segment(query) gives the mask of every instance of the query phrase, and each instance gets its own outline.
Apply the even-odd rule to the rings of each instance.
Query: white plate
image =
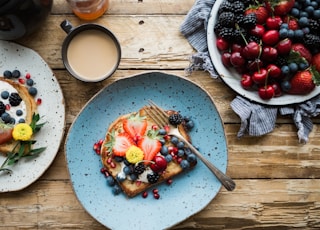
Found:
[[[221,62],[221,55],[215,44],[216,44],[216,37],[214,31],[214,26],[216,22],[217,18],[218,12],[219,7],[223,0],[216,0],[209,17],[207,31],[207,38],[208,48],[211,60],[215,68],[220,75],[222,80],[232,89],[240,95],[250,100],[260,103],[268,105],[287,105],[296,103],[300,103],[310,99],[316,96],[320,93],[320,87],[316,87],[310,94],[306,95],[292,95],[286,94],[282,96],[273,98],[269,100],[265,100],[261,99],[256,91],[252,91],[243,89],[240,83],[241,76],[234,69],[230,68],[227,69]]]
[[[159,201],[153,198],[151,189],[149,189],[149,196],[145,199],[140,195],[129,199],[123,193],[116,196],[112,194],[111,189],[106,183],[105,176],[99,172],[102,166],[100,158],[93,150],[93,143],[104,137],[108,127],[118,116],[139,110],[143,106],[151,99],[164,108],[180,111],[183,115],[192,116],[195,123],[195,127],[190,134],[193,144],[200,147],[200,151],[215,165],[222,171],[226,172],[228,150],[222,120],[210,96],[203,89],[187,79],[159,72],[150,72],[121,79],[103,89],[91,99],[81,111],[70,128],[66,140],[65,147],[66,157],[72,185],[79,201],[88,212],[98,221],[110,229],[129,229],[133,230],[148,229],[166,229],[188,218],[203,209],[216,196],[222,185],[203,163],[199,161],[195,168],[172,179],[173,183],[169,186],[165,183],[156,186],[159,190],[160,197]]]
[[[12,42],[0,41],[0,75],[3,75],[4,70],[10,70],[19,69],[22,75],[30,73],[33,80],[38,91],[36,98],[40,98],[42,100],[42,104],[38,106],[38,111],[41,118],[39,122],[47,122],[35,137],[36,141],[35,148],[40,147],[47,147],[47,149],[38,156],[29,160],[22,159],[10,169],[14,171],[10,174],[0,173],[0,192],[8,192],[20,190],[28,186],[38,179],[43,174],[53,161],[57,153],[63,136],[65,123],[65,105],[62,91],[58,82],[52,71],[42,58],[34,51],[30,49]],[[2,154],[0,157],[0,165],[6,159]]]

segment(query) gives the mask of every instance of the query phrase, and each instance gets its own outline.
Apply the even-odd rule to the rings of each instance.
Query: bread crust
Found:
[[[165,171],[161,173],[158,182],[154,184],[147,183],[140,181],[134,181],[126,179],[122,182],[119,182],[119,184],[125,194],[129,197],[133,197],[142,192],[155,185],[162,183],[175,176],[181,173],[183,170],[180,166],[176,161],[169,162]],[[132,113],[124,115],[119,117],[110,125],[108,129],[104,140],[101,147],[101,161],[105,168],[112,177],[116,179],[118,173],[121,172],[123,165],[120,163],[112,159],[112,154],[108,150],[105,144],[110,141],[111,136],[110,135],[114,130],[117,134],[123,132],[122,123],[123,119],[127,119]],[[147,116],[148,125],[147,130],[151,128],[155,123],[150,117],[148,117],[143,107],[139,112],[141,116]],[[191,141],[189,136],[187,132],[182,125],[179,125],[179,129],[181,133],[187,140]],[[168,141],[167,146],[172,145]],[[169,114],[175,111],[168,111]],[[110,157],[112,160],[112,165],[110,162]],[[191,165],[191,168],[195,166]]]
[[[2,77],[0,77],[0,81],[6,82],[12,86],[17,90],[19,95],[26,105],[26,120],[25,118],[26,123],[30,124],[32,120],[33,115],[37,110],[37,106],[35,101],[33,97],[29,94],[28,89],[24,86],[20,84],[10,80],[8,80]],[[12,149],[16,146],[17,142],[12,139],[12,140],[0,145],[0,153],[5,154],[12,151]]]

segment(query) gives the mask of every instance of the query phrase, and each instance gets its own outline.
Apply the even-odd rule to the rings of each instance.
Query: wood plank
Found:
[[[272,229],[278,229],[280,222],[282,229],[296,228],[299,229],[315,229],[320,227],[320,197],[319,193],[320,189],[320,180],[311,179],[301,180],[292,180],[236,180],[237,187],[233,192],[229,192],[222,188],[216,198],[205,208],[200,212],[174,227],[173,229],[253,229],[261,227]],[[71,185],[68,181],[38,181],[30,187],[20,192],[8,193],[0,194],[0,218],[1,224],[0,229],[88,229],[102,229],[102,226],[97,222],[83,209],[72,190]]]
[[[113,14],[122,15],[129,15],[133,14],[137,15],[144,14],[142,15],[163,14],[182,14],[184,15],[188,13],[195,1],[196,0],[174,0],[176,1],[168,0],[156,0],[158,1],[150,0],[109,0],[109,10],[104,14],[109,15],[115,15]],[[71,14],[70,8],[65,0],[55,0],[53,3],[52,14]]]

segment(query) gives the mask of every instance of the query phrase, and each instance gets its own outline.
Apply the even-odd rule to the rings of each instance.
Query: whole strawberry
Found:
[[[309,93],[315,88],[315,84],[313,80],[313,75],[310,70],[303,70],[305,71],[300,71],[295,74],[292,78],[290,82],[291,83],[291,87],[289,91],[287,92],[290,94],[304,95]]]

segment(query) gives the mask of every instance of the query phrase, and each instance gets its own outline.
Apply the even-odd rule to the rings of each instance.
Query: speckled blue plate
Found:
[[[160,199],[156,201],[150,193],[146,199],[139,195],[133,198],[127,198],[124,194],[113,196],[111,189],[106,183],[106,178],[99,172],[102,166],[99,156],[94,153],[93,144],[98,140],[104,137],[108,126],[120,115],[139,110],[150,99],[165,109],[173,109],[180,112],[184,115],[191,115],[195,123],[195,129],[190,133],[194,146],[200,146],[200,151],[223,172],[226,172],[227,162],[227,145],[222,120],[210,96],[199,86],[184,78],[159,72],[149,72],[119,80],[106,87],[91,99],[78,115],[70,128],[65,145],[67,163],[74,191],[78,199],[86,210],[98,221],[110,229],[165,229],[181,222],[206,207],[215,196],[221,188],[221,184],[201,161],[194,169],[186,172],[175,178],[170,186],[166,184],[158,185]]]

